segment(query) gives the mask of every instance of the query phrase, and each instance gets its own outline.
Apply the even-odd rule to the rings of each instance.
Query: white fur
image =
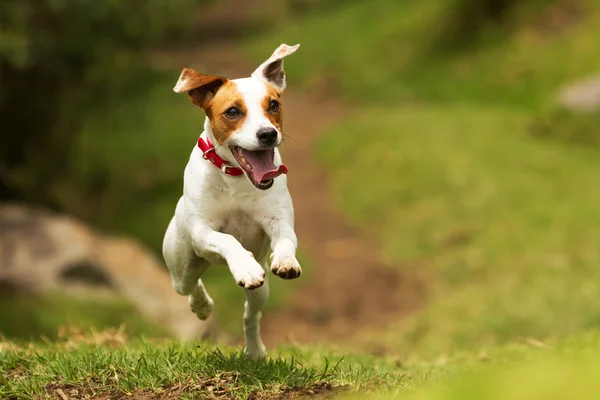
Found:
[[[268,269],[268,253],[272,251],[270,268],[276,275],[287,277],[290,272],[295,277],[300,275],[301,269],[296,257],[297,240],[294,230],[294,212],[285,174],[275,178],[273,186],[267,190],[260,190],[253,186],[246,176],[227,176],[203,157],[199,147],[194,147],[184,173],[184,192],[176,207],[175,214],[168,227],[163,244],[163,254],[172,279],[174,290],[181,295],[187,295],[191,309],[201,319],[206,319],[210,315],[213,304],[200,279],[210,264],[227,263],[233,277],[237,284],[244,287],[247,299],[244,314],[244,333],[247,356],[252,359],[266,357],[266,351],[260,336],[260,312],[268,297],[269,291],[266,273]],[[217,154],[234,166],[239,166],[228,147],[231,143],[250,150],[258,147],[256,135],[258,129],[264,127],[274,127],[265,115],[260,103],[266,94],[267,81],[253,77],[234,80],[245,101],[248,112],[244,125],[223,145],[216,148]],[[207,118],[202,137],[216,144]],[[275,148],[275,165],[281,165],[280,152]],[[277,145],[282,141],[279,131]]]

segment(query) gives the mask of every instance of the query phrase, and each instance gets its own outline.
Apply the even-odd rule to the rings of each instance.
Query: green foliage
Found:
[[[93,2],[77,0],[7,0],[0,5],[0,23],[2,30],[0,37],[0,119],[2,123],[3,145],[0,149],[0,198],[15,198],[60,207],[55,191],[65,180],[63,174],[71,168],[71,158],[82,116],[86,109],[97,106],[111,97],[111,92],[128,84],[133,74],[132,68],[127,68],[135,52],[156,43],[175,28],[183,28],[190,22],[196,5],[203,0],[151,1],[107,1]]]
[[[445,24],[447,37],[443,38],[462,42],[471,40],[478,35],[478,31],[494,23],[498,23],[507,18],[509,13],[520,1],[516,0],[455,0],[450,8],[450,13]]]
[[[128,88],[119,89],[110,103],[89,112],[85,116],[78,140],[73,143],[72,169],[66,174],[66,182],[56,190],[56,197],[61,205],[85,220],[104,230],[138,237],[159,254],[163,236],[183,189],[183,171],[199,134],[203,128],[204,115],[200,109],[190,104],[186,97],[175,94],[171,90],[177,78],[177,74],[140,67]]]
[[[439,19],[438,34],[434,38],[434,49],[442,53],[452,50],[464,49],[474,45],[484,39],[492,37],[502,41],[508,32],[519,27],[523,21],[529,22],[551,5],[563,2],[565,0],[449,0],[445,11]]]
[[[285,2],[291,13],[294,17],[302,16],[308,13],[322,12],[324,10],[339,9],[339,7],[347,6],[351,0],[286,0]]]
[[[194,0],[178,0],[169,2],[153,1],[147,2],[118,0],[107,2],[90,2],[78,0],[23,1],[9,0],[2,3],[1,14],[4,29],[1,50],[4,61],[12,67],[23,70],[39,65],[53,69],[58,73],[62,68],[66,74],[78,65],[69,64],[76,61],[82,62],[81,66],[90,61],[100,61],[100,57],[109,55],[117,49],[130,49],[153,43],[162,38],[165,32],[180,23],[189,23],[191,7],[198,2]]]

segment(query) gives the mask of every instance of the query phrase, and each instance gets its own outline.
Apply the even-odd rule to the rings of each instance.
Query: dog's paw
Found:
[[[243,288],[252,290],[262,286],[265,280],[265,271],[253,257],[248,257],[231,268],[236,283]]]
[[[302,274],[302,270],[298,262],[294,256],[279,256],[274,253],[271,256],[271,271],[276,275],[284,279],[293,279],[297,278]]]
[[[192,312],[195,313],[200,320],[205,320],[209,318],[212,312],[213,307],[214,303],[211,297],[205,297],[200,299],[196,299],[191,296],[187,299],[189,304]]]
[[[245,354],[248,359],[252,361],[257,361],[263,359],[267,357],[267,352],[265,347],[262,343],[255,346],[250,346],[245,348]]]

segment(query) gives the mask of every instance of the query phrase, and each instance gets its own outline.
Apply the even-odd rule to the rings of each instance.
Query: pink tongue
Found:
[[[278,166],[280,167],[275,166],[273,161],[274,157],[274,150],[250,151],[244,150],[242,149],[243,156],[252,167],[252,174],[255,181],[260,182],[273,179],[282,174],[287,173],[287,168],[283,165]]]

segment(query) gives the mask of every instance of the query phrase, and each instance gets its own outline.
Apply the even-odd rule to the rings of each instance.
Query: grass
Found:
[[[509,359],[493,362],[493,355],[486,361],[484,366],[468,369],[435,384],[409,392],[389,392],[379,398],[383,399],[422,400],[482,399],[486,400],[501,399],[545,399],[549,400],[571,398],[583,399],[594,398],[600,389],[599,376],[599,363],[596,356],[597,348],[597,333],[590,336],[581,336],[560,344],[556,349],[524,352],[514,349],[510,352],[506,349],[501,350],[500,354],[510,353]]]
[[[435,360],[416,360],[403,364],[393,357],[366,355],[352,351],[314,346],[310,348],[283,348],[271,351],[273,357],[257,362],[249,362],[237,349],[174,343],[167,340],[127,339],[123,332],[113,330],[83,335],[81,331],[68,331],[53,342],[34,344],[0,341],[0,397],[8,399],[29,399],[55,395],[57,388],[68,394],[75,390],[79,399],[86,395],[100,397],[109,395],[113,398],[149,398],[153,395],[181,398],[293,398],[297,395],[309,395],[313,398],[387,398],[402,399],[507,398],[550,399],[587,394],[598,390],[598,360],[595,356],[600,346],[598,331],[549,342],[530,341],[489,348],[485,353],[462,352]]]
[[[593,184],[600,171],[597,162],[598,150],[567,146],[557,142],[534,139],[527,134],[528,114],[518,111],[464,107],[415,108],[389,115],[380,111],[365,111],[362,117],[343,124],[324,140],[320,154],[331,172],[341,209],[381,241],[385,258],[392,264],[408,259],[416,260],[433,274],[431,305],[413,319],[403,335],[392,329],[385,335],[404,351],[441,352],[454,347],[462,348],[500,343],[521,336],[565,335],[600,326],[597,279],[600,250],[596,244],[600,239],[595,221],[600,218],[600,193]],[[378,132],[379,140],[365,144],[361,132]],[[337,166],[353,164],[352,173]],[[362,152],[351,151],[359,146]]]
[[[305,389],[328,391],[330,385],[341,386],[351,384],[354,389],[371,388],[378,384],[387,387],[402,382],[404,373],[393,371],[393,364],[380,360],[365,358],[365,366],[352,365],[339,355],[328,352],[301,351],[297,349],[282,349],[279,355],[259,362],[248,362],[242,353],[229,349],[215,349],[205,346],[182,345],[163,341],[124,341],[119,335],[113,336],[108,332],[102,336],[80,336],[75,340],[68,340],[45,344],[23,346],[7,343],[0,344],[0,397],[10,399],[27,399],[46,394],[51,395],[57,387],[67,392],[76,388],[80,394],[117,394],[174,393],[185,398],[209,398],[210,393],[221,398],[244,398],[253,392],[259,392],[263,395]],[[103,337],[105,341],[98,341],[98,337]]]

